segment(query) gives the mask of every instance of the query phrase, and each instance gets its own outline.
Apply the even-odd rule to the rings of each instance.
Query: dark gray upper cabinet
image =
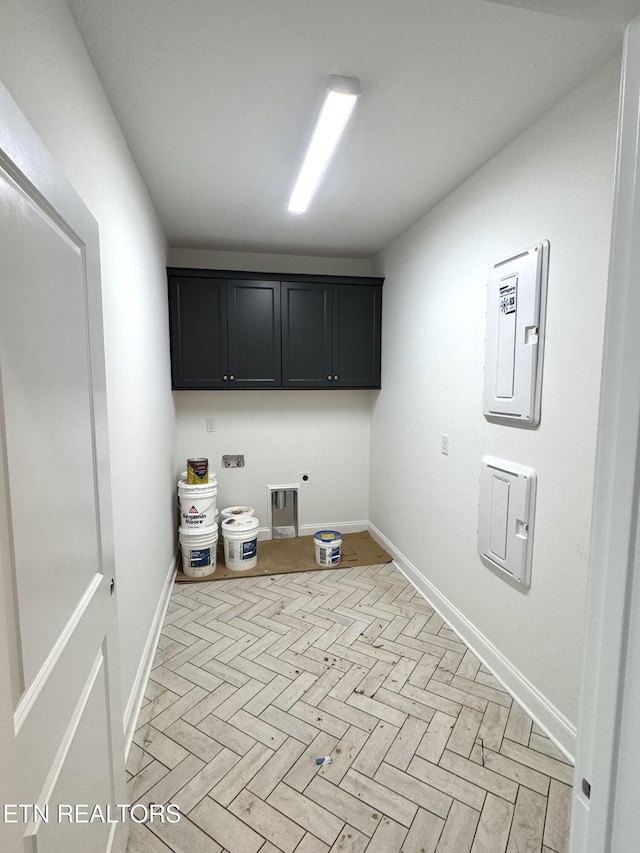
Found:
[[[333,387],[380,387],[381,360],[381,286],[371,286],[335,284],[333,288]]]
[[[224,388],[228,385],[227,298],[226,281],[188,276],[169,276],[170,330],[173,388],[178,389]]]
[[[327,388],[380,388],[381,301],[382,279],[348,277],[274,274],[168,268],[173,389],[260,388],[316,389]]]
[[[289,388],[380,388],[381,284],[373,284],[301,282],[282,282],[282,337],[283,366],[282,387]]]
[[[313,282],[282,282],[282,385],[286,388],[333,388],[332,325],[332,285]]]
[[[269,388],[281,386],[281,336],[280,313],[280,281],[234,280],[227,282],[229,373],[229,388]]]

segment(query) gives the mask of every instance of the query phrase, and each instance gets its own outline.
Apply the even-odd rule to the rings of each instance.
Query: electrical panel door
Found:
[[[530,585],[537,474],[532,468],[489,456],[484,456],[482,462],[480,485],[478,540],[478,553],[485,564],[504,573],[527,589]]]
[[[545,241],[497,263],[492,269],[488,286],[485,362],[484,413],[488,420],[531,427],[537,426],[540,420],[542,371],[549,243]]]

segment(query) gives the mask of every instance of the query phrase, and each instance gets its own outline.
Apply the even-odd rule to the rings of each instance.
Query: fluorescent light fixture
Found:
[[[306,211],[316,190],[320,180],[345,128],[360,93],[360,84],[356,78],[351,78],[332,76],[329,81],[324,100],[313,131],[306,155],[288,204],[288,210],[294,213],[302,213]]]

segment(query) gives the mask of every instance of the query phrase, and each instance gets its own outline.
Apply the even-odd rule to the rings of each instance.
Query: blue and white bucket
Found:
[[[236,571],[244,571],[255,568],[257,564],[257,543],[259,520],[253,516],[242,515],[226,518],[222,521],[221,528],[224,544],[225,564],[227,568]]]
[[[209,527],[191,528],[179,527],[179,538],[182,554],[182,572],[188,577],[205,577],[215,572],[216,566],[216,551],[218,539],[218,530],[216,525]]]
[[[342,535],[340,532],[329,530],[323,530],[315,533],[314,538],[316,563],[321,566],[326,567],[336,566],[340,561],[341,557]]]

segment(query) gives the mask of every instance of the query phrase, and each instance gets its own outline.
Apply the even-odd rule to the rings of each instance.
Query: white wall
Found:
[[[565,746],[570,749],[576,719],[585,611],[588,547],[612,200],[619,61],[615,59],[501,152],[383,252],[377,260],[378,273],[386,276],[383,321],[383,388],[373,406],[371,434],[371,521],[395,546],[514,668],[566,723]],[[489,424],[482,414],[486,282],[490,266],[506,255],[545,238],[551,243],[545,362],[541,426],[534,431]],[[476,553],[478,482],[481,456],[488,453],[535,467],[539,477],[532,583],[529,593],[515,589],[482,565]],[[440,454],[440,436],[450,434],[450,456]]]
[[[321,526],[337,526],[347,533],[344,523],[360,522],[359,529],[365,529],[369,514],[369,430],[371,403],[375,391],[313,391],[284,390],[276,391],[175,391],[178,433],[176,472],[184,471],[189,456],[206,456],[217,473],[219,508],[246,503],[255,508],[262,527],[267,527],[267,485],[299,484],[301,472],[311,473],[311,479],[299,489],[299,523],[317,528]],[[245,467],[241,469],[221,469],[222,454],[245,454]],[[204,426],[206,417],[215,417],[216,433],[207,433]]]
[[[108,405],[109,413],[118,606],[121,640],[123,697],[125,705],[129,702],[153,617],[174,554],[173,501],[174,411],[170,385],[164,237],[147,193],[64,0],[4,0],[0,33],[0,78],[98,221],[100,230]]]
[[[369,430],[371,403],[378,394],[374,391],[311,391],[284,390],[280,391],[174,391],[177,419],[177,443],[176,472],[184,471],[187,457],[203,455],[209,458],[211,467],[216,470],[219,487],[218,506],[222,507],[243,503],[254,507],[263,528],[267,526],[267,485],[300,483],[300,472],[310,472],[313,478],[299,490],[299,523],[316,528],[321,525],[367,522],[369,515]],[[179,249],[170,249],[169,264],[173,266],[270,272],[372,276],[372,260]],[[240,470],[221,470],[221,455],[245,453],[247,466]],[[205,417],[216,418],[216,434],[205,433]]]
[[[357,258],[337,258],[314,256],[304,256],[281,254],[255,253],[200,249],[170,248],[168,265],[179,267],[285,273],[299,274],[303,273],[337,275],[373,276],[373,260]]]

